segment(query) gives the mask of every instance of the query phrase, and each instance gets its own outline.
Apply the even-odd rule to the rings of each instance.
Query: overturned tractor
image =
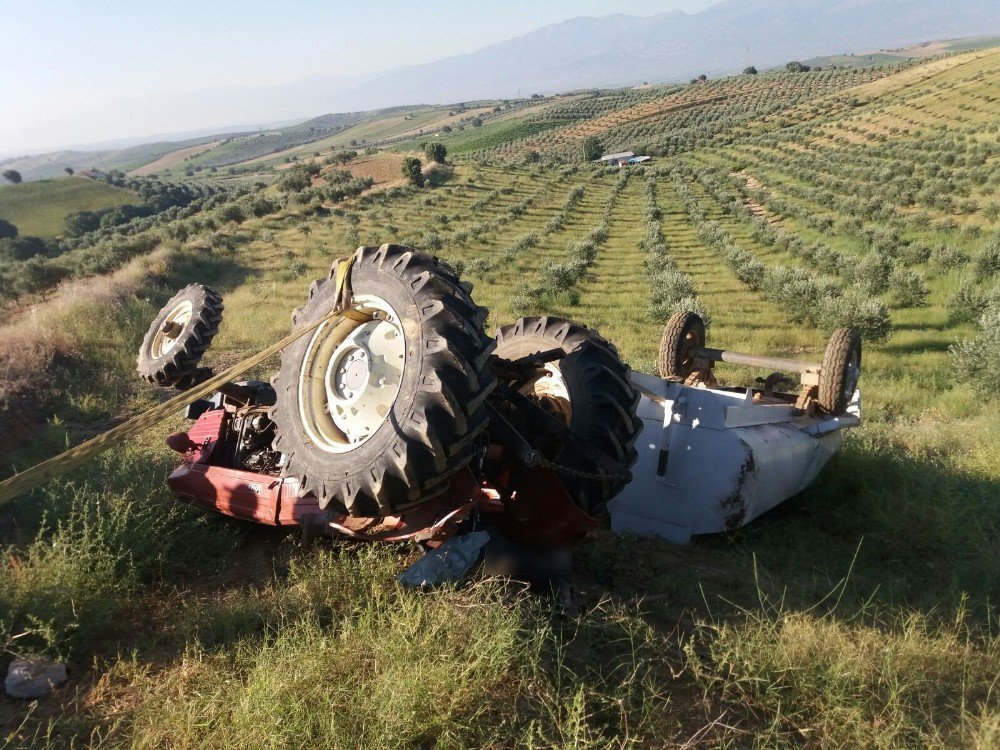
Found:
[[[282,350],[280,369],[271,382],[224,382],[212,397],[191,402],[186,415],[196,422],[187,432],[171,434],[167,443],[185,459],[167,480],[176,497],[248,521],[370,540],[419,540],[432,546],[483,518],[521,542],[547,545],[572,541],[608,522],[615,529],[683,541],[693,534],[733,529],[807,487],[840,445],[840,431],[859,422],[860,339],[850,330],[836,331],[821,365],[706,349],[703,323],[689,312],[669,320],[661,345],[659,377],[630,371],[613,345],[582,324],[555,317],[525,317],[487,337],[483,329],[488,310],[473,303],[471,286],[436,258],[405,247],[385,245],[361,249],[311,286],[307,302],[292,314],[293,332],[301,334]],[[213,376],[201,361],[222,318],[222,298],[206,286],[190,285],[169,301],[154,321],[138,355],[138,371],[148,382],[186,390]],[[800,393],[778,392],[781,377],[772,374],[759,389],[719,389],[712,374],[714,361],[734,361],[801,372]]]

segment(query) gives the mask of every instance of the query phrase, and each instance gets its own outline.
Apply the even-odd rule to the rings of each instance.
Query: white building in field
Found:
[[[608,166],[614,166],[623,167],[641,164],[652,159],[648,155],[637,156],[632,152],[622,152],[618,153],[605,155],[594,161],[595,164],[604,164]]]
[[[621,166],[628,163],[628,160],[635,156],[634,152],[625,152],[603,155],[593,163],[602,163],[608,166],[616,165]]]

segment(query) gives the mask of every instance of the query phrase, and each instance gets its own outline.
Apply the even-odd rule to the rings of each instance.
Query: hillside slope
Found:
[[[22,235],[52,237],[61,234],[64,229],[64,219],[70,213],[86,210],[93,211],[134,202],[138,199],[135,194],[109,185],[105,183],[78,176],[73,176],[34,182],[0,186],[0,217],[14,224]]]
[[[566,104],[567,143],[517,135],[454,165],[455,177],[439,187],[404,187],[332,199],[333,186],[294,181],[211,196],[150,226],[160,245],[111,273],[73,281],[0,331],[0,408],[15,385],[17,405],[31,404],[1,470],[21,469],[166,397],[134,376],[134,352],[151,318],[176,289],[197,279],[225,295],[226,319],[206,361],[216,365],[238,361],[289,332],[289,312],[307,298],[311,278],[326,278],[332,260],[359,245],[396,241],[436,253],[460,269],[494,329],[526,313],[565,315],[599,328],[635,369],[654,371],[663,318],[674,309],[696,307],[709,315],[708,345],[813,360],[821,357],[830,329],[847,321],[864,329],[863,426],[848,433],[841,452],[810,489],[743,529],[680,546],[604,533],[575,546],[569,592],[559,603],[478,573],[462,585],[422,593],[402,589],[394,578],[416,555],[411,549],[320,544],[304,550],[295,537],[197,512],[169,496],[162,479],[178,461],[163,439],[188,423],[180,417],[0,511],[0,640],[12,652],[40,651],[67,661],[72,681],[37,706],[0,698],[0,729],[13,745],[57,747],[466,747],[873,748],[994,749],[1000,728],[1000,648],[994,599],[1000,587],[1000,439],[995,369],[1000,343],[982,321],[1000,312],[1000,149],[996,140],[1000,49],[935,60],[903,70],[736,77],[703,87],[610,92]],[[665,150],[644,168],[605,169],[586,164],[575,146],[584,132],[616,146],[652,141]],[[719,102],[668,110],[690,91],[726,94]],[[723,381],[744,386],[763,373],[720,364]],[[537,163],[525,159],[526,144],[539,151]]]
[[[103,171],[114,170],[126,171],[137,168],[180,148],[186,148],[213,141],[218,136],[206,136],[175,142],[155,142],[119,149],[106,149],[90,151],[57,151],[37,155],[0,159],[0,168],[18,170],[25,180],[49,179],[63,175],[66,166],[78,171],[95,168]]]

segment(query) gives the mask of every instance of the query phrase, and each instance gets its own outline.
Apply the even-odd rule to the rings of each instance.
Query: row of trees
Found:
[[[557,105],[538,116],[548,118],[570,116],[589,118],[620,110],[626,111],[625,123],[606,128],[596,137],[605,151],[631,150],[658,156],[668,156],[734,139],[738,127],[750,122],[776,117],[800,104],[883,77],[898,70],[899,65],[826,71],[806,76],[785,72],[759,76],[737,76],[707,81],[695,88],[670,87],[646,89],[628,93],[613,92],[564,106]],[[547,130],[527,138],[505,143],[475,154],[486,163],[519,158],[527,151],[537,151],[550,159],[568,162],[597,158],[599,149],[588,142],[588,127],[585,122]]]
[[[889,338],[892,328],[887,306],[880,300],[850,288],[846,289],[833,278],[819,275],[805,268],[766,264],[739,243],[716,221],[709,220],[704,209],[680,171],[676,171],[673,178],[676,190],[703,242],[710,247],[739,280],[752,290],[757,291],[780,308],[791,322],[808,324],[828,330],[846,326],[859,330],[865,339],[872,342],[882,342]]]
[[[727,213],[740,220],[749,223],[751,236],[760,243],[790,254],[800,259],[811,268],[815,268],[826,274],[839,276],[854,287],[869,295],[879,295],[891,291],[893,300],[898,307],[917,307],[925,305],[929,290],[923,274],[914,270],[897,255],[900,244],[892,242],[880,242],[862,256],[837,251],[821,240],[808,242],[792,232],[773,225],[763,217],[755,216],[748,206],[744,196],[733,186],[746,185],[739,175],[728,180],[715,173],[702,170],[698,175],[699,181]]]
[[[706,324],[710,321],[710,314],[700,302],[692,277],[680,270],[665,240],[662,229],[663,214],[658,202],[656,173],[647,174],[644,191],[645,199],[643,221],[644,235],[639,245],[646,257],[645,263],[650,290],[650,313],[653,320],[663,324],[673,313],[681,311],[692,311],[700,315]]]
[[[605,244],[609,236],[611,217],[621,192],[626,188],[629,172],[624,172],[611,190],[604,207],[600,224],[587,235],[584,240],[570,243],[567,249],[568,259],[562,262],[548,260],[539,268],[537,281],[521,286],[512,299],[511,308],[514,315],[522,315],[528,312],[546,310],[560,303],[571,305],[579,304],[580,294],[577,287],[596,261],[600,248]]]

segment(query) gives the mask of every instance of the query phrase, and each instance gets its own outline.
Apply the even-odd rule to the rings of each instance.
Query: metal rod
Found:
[[[806,362],[783,358],[755,355],[710,348],[699,348],[694,355],[715,361],[721,361],[736,364],[747,365],[783,371],[788,370],[803,373],[809,371],[815,372],[820,370],[820,365]]]

